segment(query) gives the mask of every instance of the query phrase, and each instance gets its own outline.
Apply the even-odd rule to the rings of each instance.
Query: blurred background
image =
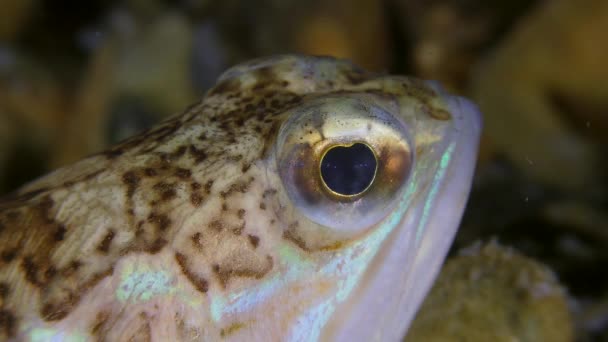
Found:
[[[362,0],[306,1],[280,0],[172,1],[150,0],[99,1],[2,0],[0,15],[0,195],[8,193],[31,179],[99,150],[144,129],[202,97],[222,71],[233,64],[264,55],[292,52],[345,57],[374,72],[405,74],[440,81],[449,91],[472,98],[483,110],[485,127],[473,191],[454,250],[482,241],[497,241],[551,268],[565,289],[577,341],[608,340],[608,177],[605,148],[608,143],[608,49],[608,0],[495,0]]]

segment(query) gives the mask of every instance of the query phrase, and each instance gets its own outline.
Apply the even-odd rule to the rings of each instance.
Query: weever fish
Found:
[[[481,126],[480,114],[470,101],[446,93],[439,85],[410,78],[369,73],[346,61],[329,58],[286,55],[256,60],[228,69],[201,101],[152,129],[111,148],[34,181],[0,202],[0,333],[3,340],[125,341],[130,340],[176,341],[191,340],[304,341],[317,340],[354,341],[400,340],[437,274],[459,224],[471,184]]]

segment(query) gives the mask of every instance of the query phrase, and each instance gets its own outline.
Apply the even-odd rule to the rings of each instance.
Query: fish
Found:
[[[57,341],[149,341],[387,341],[401,339],[439,271],[459,225],[471,187],[482,122],[476,105],[462,97],[450,95],[438,83],[365,71],[346,60],[302,55],[281,55],[252,60],[227,69],[201,100],[152,128],[114,146],[43,176],[0,200],[0,335],[2,340]]]

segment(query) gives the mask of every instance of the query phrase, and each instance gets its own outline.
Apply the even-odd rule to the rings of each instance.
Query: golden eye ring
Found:
[[[321,154],[318,163],[318,176],[323,189],[329,195],[340,201],[352,201],[362,196],[371,188],[375,181],[379,165],[378,157],[373,147],[364,141],[354,141],[347,143],[337,143],[326,147]],[[348,181],[341,184],[327,184],[334,183],[334,179],[329,179],[325,176],[324,167],[328,169],[328,155],[338,151],[336,149],[347,149],[344,151],[348,153],[357,152],[361,154],[350,157],[342,156],[350,160],[335,163],[334,169],[340,167],[341,175],[347,178],[350,176],[366,177],[360,180],[363,181],[363,187],[359,186],[360,190],[352,192],[344,191],[337,191],[339,186],[345,184],[350,184],[351,188],[359,184],[352,184],[352,178],[349,183]],[[370,175],[369,170],[363,170],[365,174],[353,175],[356,167],[361,166],[364,168],[369,165],[355,164],[362,161],[357,159],[361,159],[366,158],[373,157],[373,170]],[[366,150],[353,151],[359,145]],[[337,157],[332,155],[332,160]],[[362,154],[367,152],[367,155]]]

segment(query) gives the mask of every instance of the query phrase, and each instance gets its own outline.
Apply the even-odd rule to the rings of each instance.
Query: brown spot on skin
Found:
[[[200,189],[201,188],[201,184],[197,182],[192,182],[190,185],[192,190],[195,191]]]
[[[64,311],[67,316],[80,299],[80,296],[88,289],[93,287],[103,279],[112,275],[114,270],[112,266],[104,271],[96,273],[89,277],[89,279],[81,284],[76,290],[79,292],[70,291],[66,289],[67,293],[64,299],[54,304],[46,303],[43,308],[45,308],[50,313],[49,317],[56,317]],[[47,321],[56,320],[48,317],[44,314],[40,316]]]
[[[290,224],[287,230],[285,230],[283,234],[283,238],[292,242],[296,245],[303,250],[308,252],[310,250],[309,249],[306,245],[305,241],[297,234],[296,229],[298,225],[298,222],[293,222],[295,223]]]
[[[245,324],[238,322],[232,324],[226,328],[222,328],[220,331],[220,337],[223,338],[227,337],[232,334],[245,327]]]
[[[237,212],[237,216],[239,219],[243,219],[245,215],[246,212],[245,209],[239,209]]]
[[[202,204],[203,198],[200,194],[196,193],[192,193],[190,197],[190,200],[193,206],[198,207]]]
[[[151,213],[148,217],[148,222],[155,224],[157,228],[161,231],[163,231],[167,229],[171,223],[171,220],[165,214],[161,214]]]
[[[227,203],[225,202],[223,202],[221,208],[222,211],[227,211],[228,209]]]
[[[57,271],[55,267],[54,266],[50,266],[45,270],[44,275],[46,280],[53,278],[57,273]]]
[[[144,174],[148,177],[154,177],[158,175],[158,171],[152,168],[145,168],[144,170]]]
[[[124,172],[122,179],[123,183],[127,186],[127,195],[129,198],[132,197],[136,190],[140,182],[140,177],[133,171],[129,171],[125,173]]]
[[[187,179],[191,177],[191,171],[187,169],[182,168],[178,168],[177,170],[176,168],[175,174],[178,178],[183,179]]]
[[[248,235],[249,242],[250,242],[254,249],[258,247],[259,243],[259,237],[252,235]]]
[[[221,231],[223,228],[223,223],[219,220],[215,220],[211,222],[210,222],[208,226],[211,229],[217,231]]]
[[[275,109],[279,108],[281,104],[277,99],[272,99],[270,102],[270,106]]]
[[[231,229],[233,234],[239,236],[237,235],[241,235],[245,227],[245,223],[242,223],[242,224],[236,227],[234,227]]]
[[[254,181],[254,177],[250,177],[250,179],[246,181],[243,181],[231,184],[228,190],[220,192],[220,196],[225,199],[231,195],[236,192],[243,193],[243,194],[247,192],[249,185]]]
[[[5,299],[7,298],[10,292],[10,287],[7,283],[1,282],[0,283],[0,298]]]
[[[428,105],[423,105],[422,108],[423,112],[428,115],[434,119],[442,121],[447,121],[451,119],[451,114],[447,111],[443,109],[439,108],[433,108],[432,106]]]
[[[267,66],[256,69],[254,72],[254,76],[257,81],[257,85],[263,85],[259,88],[263,88],[266,87],[270,84],[278,80],[278,78],[276,75],[272,66]]]
[[[176,193],[175,189],[169,189],[167,190],[162,192],[161,197],[161,201],[167,201],[175,197],[176,197]]]
[[[168,241],[160,237],[155,240],[148,246],[147,251],[152,254],[155,254],[161,251],[163,247],[167,244]]]
[[[0,310],[0,331],[2,331],[6,337],[11,338],[15,337],[16,319],[14,315],[11,311],[4,309]]]
[[[190,155],[194,158],[195,163],[198,164],[205,160],[207,157],[207,153],[202,149],[197,149],[194,145],[190,145],[189,147],[189,151]]]
[[[227,278],[224,276],[222,276],[220,267],[218,264],[214,264],[212,267],[213,272],[217,275],[220,280],[222,286],[224,289],[226,284]]]
[[[222,122],[219,125],[220,128],[225,131],[229,131],[231,128],[230,122],[226,121]]]
[[[61,275],[65,277],[68,277],[74,275],[83,264],[79,261],[77,260],[73,260],[66,268],[62,270]]]
[[[38,273],[38,266],[33,262],[32,258],[33,257],[27,256],[23,258],[21,265],[22,270],[24,274],[26,280],[30,283],[35,286],[41,286],[42,284],[38,279],[37,275]]]
[[[18,250],[17,248],[13,248],[5,250],[0,254],[0,258],[6,263],[8,263],[12,261],[17,256]]]
[[[200,292],[205,293],[208,291],[209,287],[207,280],[191,272],[187,266],[187,257],[179,252],[175,253],[175,258],[181,269],[183,274],[187,277],[194,287]]]
[[[58,241],[62,241],[65,237],[65,234],[67,231],[64,225],[59,225],[56,230],[53,237],[55,241],[60,242]]]
[[[427,103],[430,98],[434,98],[438,96],[434,89],[428,86],[424,81],[417,79],[410,79],[409,83],[404,83],[403,85],[407,92],[409,96],[415,97]]]
[[[261,202],[259,206],[260,209],[262,210],[266,210],[266,204],[263,202]]]
[[[191,239],[194,246],[196,248],[199,250],[202,250],[202,245],[200,240],[202,235],[200,232],[196,232],[196,233],[192,235]]]
[[[140,237],[141,233],[142,235],[144,231],[143,229],[144,221],[139,221],[137,224],[135,233],[136,237]]]
[[[175,184],[172,184],[164,182],[159,182],[153,186],[153,189],[157,191],[160,195],[160,201],[164,202],[176,197],[177,194],[175,188]]]
[[[113,229],[109,229],[107,233],[104,237],[100,243],[97,248],[97,251],[106,255],[109,251],[111,243],[115,235],[115,233]]]
[[[40,314],[43,320],[48,321],[55,321],[60,320],[64,318],[68,315],[74,304],[77,300],[77,298],[69,301],[65,303],[56,304],[48,303],[44,304],[41,310],[40,309]]]
[[[212,180],[210,180],[206,182],[204,187],[204,191],[206,194],[210,194],[211,193],[211,189],[213,185],[214,181]]]
[[[96,318],[91,328],[91,334],[94,335],[99,335],[103,327],[108,320],[110,316],[109,312],[105,311],[100,311],[96,316]]]
[[[222,267],[218,264],[214,264],[211,268],[218,279],[223,289],[227,289],[226,288],[231,277],[246,277],[251,278],[260,279],[266,275],[273,267],[273,260],[271,256],[267,254],[266,259],[267,264],[262,270],[258,270],[245,268],[227,268]],[[239,265],[235,265],[235,267],[239,267]]]
[[[169,155],[170,159],[170,161],[174,161],[178,159],[184,155],[187,149],[187,147],[182,145],[183,146],[180,146],[173,152]]]

